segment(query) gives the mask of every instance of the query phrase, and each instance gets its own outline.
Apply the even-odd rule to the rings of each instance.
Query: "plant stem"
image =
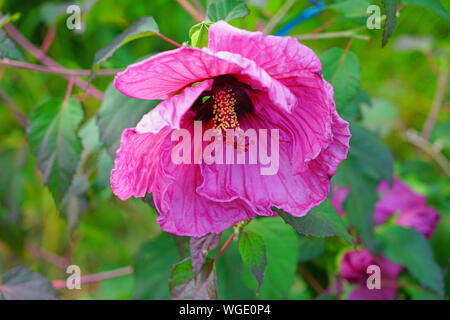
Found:
[[[24,129],[27,127],[28,121],[26,116],[14,102],[2,88],[0,88],[0,100],[3,101],[6,107],[10,111]]]
[[[266,34],[270,34],[273,30],[278,24],[286,15],[289,10],[295,2],[295,0],[289,0],[284,3],[284,4],[280,9],[275,16],[272,17],[266,26],[263,31]]]
[[[5,58],[0,60],[0,65],[3,65],[16,68],[23,69],[31,70],[41,72],[54,74],[58,74],[70,77],[83,76],[89,76],[92,72],[91,70],[73,69],[66,69],[61,67],[53,66],[44,66],[23,62],[8,59]],[[101,76],[110,76],[116,74],[122,70],[116,69],[103,69],[98,71],[97,71],[96,75]]]
[[[424,152],[430,157],[436,161],[436,162],[444,172],[449,179],[450,177],[450,165],[448,161],[444,155],[439,152],[436,147],[432,145],[429,141],[420,136],[416,131],[410,129],[406,131],[405,136],[406,140],[408,141],[416,147],[420,149]]]
[[[60,67],[62,66],[49,57],[41,50],[35,46],[24,37],[11,23],[7,23],[4,27],[4,29],[11,37],[14,40],[38,60],[44,64],[51,67]],[[86,81],[80,78],[75,78],[75,85],[84,90],[93,97],[97,99],[102,100],[104,96],[103,92],[102,92]]]
[[[39,258],[47,262],[60,269],[65,271],[67,267],[71,264],[69,260],[64,257],[55,254],[44,249],[38,247],[32,244],[28,244],[27,247],[27,251]]]
[[[57,30],[56,26],[51,26],[53,27],[50,27],[44,39],[40,49],[45,53],[47,52],[53,42],[54,39],[56,34],[56,30]]]
[[[176,0],[197,22],[202,22],[204,19],[201,13],[195,8],[186,0]]]
[[[177,47],[181,47],[182,45],[171,39],[157,32],[156,31],[155,35],[169,43]]]
[[[216,256],[212,261],[211,264],[212,265],[217,261],[235,237],[235,233],[233,229],[233,232],[224,244],[217,255]]]
[[[432,106],[428,115],[424,126],[421,135],[425,140],[429,140],[431,134],[437,119],[437,117],[443,104],[443,99],[444,99],[447,86],[449,79],[449,73],[446,67],[445,70],[439,75],[438,79],[438,83],[435,95],[433,101]]]
[[[81,284],[88,283],[92,283],[99,282],[105,280],[119,277],[131,274],[133,272],[133,268],[131,266],[127,266],[119,269],[83,276],[82,276],[80,280]],[[61,289],[66,288],[66,280],[55,280],[51,282],[54,289]]]
[[[353,38],[363,40],[370,40],[370,37],[365,35],[360,35],[355,32],[360,28],[350,30],[334,32],[322,33],[313,33],[301,35],[293,36],[295,37],[299,40],[315,40],[322,39],[343,38]]]
[[[306,280],[310,285],[318,294],[322,294],[325,293],[325,290],[309,271],[301,265],[299,263],[298,267],[298,271],[303,275]]]

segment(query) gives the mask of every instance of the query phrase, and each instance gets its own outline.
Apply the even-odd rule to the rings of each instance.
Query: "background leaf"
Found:
[[[240,237],[239,244],[239,251],[242,259],[245,264],[249,269],[254,276],[258,283],[257,293],[259,292],[263,279],[265,269],[267,261],[266,258],[266,249],[265,245],[264,240],[261,236],[254,232],[248,231],[243,230]]]
[[[442,297],[444,288],[443,285],[443,275],[442,271],[437,264],[434,259],[432,250],[429,244],[423,236],[415,230],[411,228],[404,228],[400,226],[390,225],[385,225],[377,228],[376,239],[381,252],[394,262],[405,266],[411,274],[423,285],[435,291]]]
[[[229,21],[233,19],[239,18],[243,18],[249,14],[249,10],[244,1],[240,0],[208,0],[207,11],[207,17],[212,21],[217,21],[222,20]]]
[[[401,0],[406,4],[411,4],[423,6],[427,8],[437,15],[441,16],[442,17],[448,21],[446,22],[450,22],[450,15],[446,9],[443,6],[440,0]]]
[[[334,98],[338,111],[345,106],[355,95],[359,91],[360,87],[361,67],[358,58],[353,52],[349,51],[344,54],[344,50],[340,48],[331,48],[321,55],[321,59],[324,78],[334,86]]]
[[[170,273],[170,266],[176,263],[179,259],[178,251],[172,240],[164,233],[157,238],[144,243],[139,249],[135,257],[134,274],[136,286],[134,299],[165,299],[169,298],[169,292],[168,281]]]
[[[96,52],[94,59],[93,67],[97,66],[101,63],[105,61],[113,55],[115,51],[124,45],[134,40],[139,39],[144,37],[153,36],[157,33],[159,33],[159,29],[153,17],[147,16],[148,17],[143,17],[134,23],[114,39],[110,44]]]
[[[316,236],[320,237],[337,235],[342,237],[351,244],[353,244],[353,240],[349,234],[344,223],[328,199],[327,199],[318,206],[312,209],[309,213],[302,217],[295,217],[280,210],[277,210],[285,222],[290,225],[299,233],[311,236]]]
[[[56,299],[55,293],[50,282],[45,277],[26,268],[18,267],[6,273],[2,278],[2,281],[0,285],[0,300],[52,300]]]
[[[34,110],[30,116],[27,131],[27,137],[38,164],[44,176],[44,181],[54,196],[56,202],[60,202],[69,190],[79,161],[81,156],[82,147],[81,140],[76,131],[78,126],[83,118],[83,111],[80,104],[75,98],[69,98],[66,103],[61,99],[53,99],[45,103]]]
[[[0,58],[7,58],[15,60],[23,60],[25,59],[21,52],[17,48],[15,44],[6,34],[1,28],[0,31]]]
[[[217,248],[221,241],[221,234],[210,233],[202,237],[190,237],[190,250],[192,262],[193,270],[196,277],[201,270],[204,263],[206,259],[208,252]]]
[[[299,243],[299,262],[304,262],[312,260],[319,256],[325,252],[326,245],[326,241],[324,238],[307,236],[300,236]]]
[[[266,249],[267,265],[264,274],[264,279],[257,297],[261,299],[281,299],[286,298],[294,279],[298,258],[298,239],[296,234],[292,228],[284,223],[281,218],[262,218],[254,219],[246,228],[247,231],[251,231],[257,233],[263,238],[266,245]],[[257,283],[250,271],[244,268],[242,274],[244,282],[256,292],[257,287]]]
[[[100,139],[105,145],[110,155],[114,157],[117,150],[119,148],[121,135],[124,129],[135,127],[144,114],[145,114],[158,104],[157,100],[152,101],[130,98],[124,95],[117,90],[111,82],[110,84],[105,92],[105,97],[103,100],[97,115],[97,122],[100,132]]]
[[[384,26],[382,43],[382,47],[384,47],[387,43],[390,37],[391,36],[396,23],[396,14],[397,0],[382,0],[385,10],[386,20]]]
[[[204,300],[217,299],[217,283],[215,267],[209,263],[209,259],[198,276],[195,279],[190,258],[186,258],[186,259],[175,265],[172,270],[169,282],[170,292],[172,299],[195,299]]]

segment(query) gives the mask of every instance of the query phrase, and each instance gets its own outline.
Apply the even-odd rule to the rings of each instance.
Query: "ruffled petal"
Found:
[[[274,103],[283,109],[292,110],[297,104],[297,100],[287,87],[269,76],[263,69],[258,67],[254,62],[239,55],[227,52],[219,52],[215,53],[205,48],[201,49],[195,48],[182,47],[177,49],[158,54],[141,62],[131,65],[127,69],[116,76],[114,84],[117,89],[127,96],[143,99],[166,99],[174,95],[185,87],[199,81],[216,77],[222,75],[233,75],[237,80],[247,84],[255,90],[261,90],[267,92],[273,99]]]
[[[114,162],[114,168],[111,172],[111,176],[110,180],[113,193],[121,200],[126,200],[132,196],[137,197],[144,197],[147,193],[151,193],[154,189],[158,173],[160,148],[165,142],[170,132],[169,128],[165,127],[156,134],[150,133],[138,134],[135,129],[126,129],[122,135],[120,147],[117,152],[116,158]]]
[[[300,43],[296,39],[289,37],[267,36],[260,32],[252,32],[236,28],[223,21],[220,21],[210,26],[208,47],[214,51],[226,51],[234,53],[238,53],[242,56],[256,62],[257,65],[264,69],[273,77],[279,80],[288,78],[293,76],[298,77],[305,75],[308,77],[308,73],[320,73],[322,68],[319,58],[315,55],[313,51]]]
[[[201,174],[199,165],[190,165],[186,164],[174,165],[168,162],[164,169],[171,174],[171,179],[166,181],[159,191],[153,192],[153,198],[158,211],[160,214],[157,220],[163,230],[167,232],[185,236],[193,236],[200,237],[208,233],[219,233],[239,222],[253,218],[255,214],[244,202],[239,200],[223,203],[209,200],[198,193],[196,189],[201,182],[203,178]]]
[[[290,146],[289,142],[279,141],[279,163],[277,171],[273,170],[272,174],[263,175],[261,170],[269,165],[262,165],[258,160],[256,164],[249,164],[249,160],[244,164],[206,164],[202,165],[203,182],[197,190],[201,194],[214,201],[228,202],[237,199],[246,201],[258,215],[269,215],[273,206],[280,208],[295,216],[302,216],[325,199],[329,190],[329,178],[327,172],[323,170],[321,166],[316,165],[311,169],[296,175],[292,175],[292,167],[290,161],[289,150]],[[268,129],[267,123],[255,116],[249,116],[247,120],[241,123],[242,129],[252,128],[258,131],[259,128]],[[271,135],[268,131],[268,150],[271,150]]]
[[[150,132],[155,133],[159,132],[163,127],[167,126],[173,129],[179,129],[182,118],[204,91],[211,89],[214,80],[206,80],[192,87],[185,88],[182,94],[172,97],[162,102],[148,113],[144,115],[137,125],[136,127],[136,131],[141,134]]]

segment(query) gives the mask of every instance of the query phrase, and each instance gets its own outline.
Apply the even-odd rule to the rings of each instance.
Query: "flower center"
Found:
[[[221,131],[225,131],[228,129],[233,129],[240,130],[240,125],[239,121],[245,114],[254,112],[254,107],[252,102],[248,95],[252,91],[249,86],[239,82],[231,76],[221,76],[214,79],[214,83],[211,91],[205,91],[193,105],[190,109],[195,112],[194,120],[199,120],[204,121],[206,125],[210,124],[215,128]]]
[[[212,107],[214,116],[213,119],[214,123],[214,127],[219,130],[235,129],[239,130],[240,129],[235,108],[236,102],[235,94],[232,89],[219,89],[213,93],[212,98],[215,101]]]

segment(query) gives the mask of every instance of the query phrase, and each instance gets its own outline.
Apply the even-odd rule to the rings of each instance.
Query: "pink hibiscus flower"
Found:
[[[429,239],[431,237],[440,219],[439,213],[433,208],[426,205],[426,201],[425,197],[416,193],[412,190],[399,179],[394,176],[392,187],[386,182],[381,182],[378,187],[378,191],[382,196],[375,206],[374,217],[376,224],[384,223],[388,218],[394,214],[398,214],[396,220],[396,224],[406,227],[410,227],[415,229]]]
[[[431,237],[440,219],[439,213],[432,207],[426,205],[426,200],[424,196],[416,193],[412,190],[399,179],[394,176],[392,187],[384,180],[377,186],[377,191],[380,195],[380,200],[375,204],[374,213],[374,221],[376,226],[384,223],[392,216],[397,214],[395,223],[402,226],[415,229],[427,238]],[[348,188],[338,188],[335,184],[333,187],[333,194],[330,201],[340,215],[344,215],[343,205],[348,193]]]
[[[222,21],[210,26],[208,48],[190,48],[186,46],[159,54],[129,67],[115,78],[115,87],[125,95],[141,99],[161,99],[165,100],[143,117],[136,127],[124,130],[111,175],[112,190],[122,200],[132,197],[142,197],[151,192],[159,215],[157,220],[164,231],[180,235],[201,236],[210,232],[218,233],[241,221],[250,219],[258,215],[270,216],[275,214],[271,207],[277,207],[295,216],[302,216],[325,199],[329,190],[330,178],[347,154],[350,135],[348,125],[336,112],[332,86],[323,79],[320,61],[314,53],[295,39],[287,37],[266,36],[258,32],[249,32],[235,28]],[[276,174],[261,175],[261,164],[186,163],[176,164],[171,160],[171,153],[178,142],[172,141],[172,134],[182,128],[194,134],[196,120],[202,120],[202,129],[214,128],[222,130],[235,129],[279,129],[279,169]],[[237,151],[244,153],[255,144],[243,140]]]
[[[345,253],[340,263],[340,275],[351,284],[355,285],[355,287],[348,297],[349,300],[391,300],[395,299],[397,292],[397,278],[403,268],[382,256],[377,258],[372,255],[368,249],[363,249],[359,251],[350,251]],[[367,270],[370,265],[378,266],[380,271],[380,289],[369,289],[366,282],[370,275]]]

